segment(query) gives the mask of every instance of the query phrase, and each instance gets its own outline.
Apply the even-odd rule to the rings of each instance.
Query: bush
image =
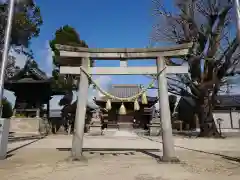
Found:
[[[3,109],[2,110],[2,118],[10,118],[12,116],[13,112],[11,103],[5,98],[2,100]]]

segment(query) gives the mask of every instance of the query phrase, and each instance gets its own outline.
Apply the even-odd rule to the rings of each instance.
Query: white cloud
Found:
[[[59,106],[59,102],[63,97],[65,95],[55,95],[57,96],[53,96],[53,97],[50,101],[50,108],[51,110],[62,109],[62,108],[63,107]],[[77,98],[77,92],[73,92],[73,97],[72,104]]]
[[[13,92],[6,90],[4,90],[3,95],[3,96],[7,98],[7,99],[12,105],[13,107],[15,104],[15,102],[16,98]]]
[[[98,85],[105,90],[107,90],[109,86],[111,83],[111,77],[109,76],[102,76],[98,77],[93,77],[93,78]],[[92,106],[96,105],[95,104],[93,100],[94,97],[100,97],[103,95],[96,90],[91,86],[89,87],[88,96],[88,104]],[[61,109],[62,107],[58,105],[58,104],[60,100],[63,96],[55,96],[51,99],[50,104],[50,109]],[[73,103],[77,98],[77,92],[74,92],[73,95]]]
[[[40,68],[45,72],[46,72],[47,75],[50,76],[52,75],[52,67],[53,69],[52,59],[53,53],[49,45],[49,43],[50,42],[46,41],[43,48],[37,53],[37,57],[38,56],[40,60],[38,61],[39,65]]]
[[[18,53],[13,50],[10,50],[9,54],[12,56],[14,56],[16,59],[16,65],[20,67],[21,68],[23,68],[28,58],[27,56],[21,53]]]
[[[110,85],[111,85],[112,80],[110,76],[101,76],[97,77],[93,77],[93,79],[102,89],[107,91],[108,90]],[[90,88],[90,92],[91,90],[94,95],[92,96],[99,98],[97,97],[102,97],[103,95],[102,93],[97,90],[92,88],[91,86]]]
[[[57,96],[53,96],[53,97],[50,101],[50,110],[61,109],[61,108],[58,104],[60,100],[61,100],[63,96],[59,96],[61,95]]]
[[[108,91],[109,86],[111,85],[112,80],[110,76],[100,76],[98,77],[93,77],[93,79],[103,90]],[[94,89],[92,85],[89,87],[88,100],[89,105],[93,105],[95,104],[93,100],[94,97],[99,98],[103,96],[102,92],[101,94],[97,89]]]

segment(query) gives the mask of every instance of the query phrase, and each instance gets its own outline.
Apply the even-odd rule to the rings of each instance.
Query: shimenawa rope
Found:
[[[107,110],[111,110],[111,100],[117,100],[122,102],[121,106],[120,107],[119,114],[126,114],[126,109],[123,103],[126,102],[130,102],[134,100],[134,110],[137,111],[141,108],[140,107],[138,101],[139,97],[142,96],[142,104],[146,104],[148,103],[147,100],[146,91],[153,86],[158,77],[166,68],[165,66],[160,72],[159,71],[156,75],[152,80],[147,87],[142,89],[140,92],[135,95],[125,98],[116,97],[102,89],[92,78],[90,74],[82,67],[80,67],[80,69],[90,80],[95,86],[97,90],[107,97],[109,98],[106,103],[106,108]]]

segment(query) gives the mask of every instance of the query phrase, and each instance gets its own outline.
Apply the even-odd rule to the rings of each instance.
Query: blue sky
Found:
[[[53,0],[49,1],[45,0],[36,0],[36,2],[40,7],[43,20],[43,24],[41,28],[40,36],[32,40],[31,47],[34,53],[35,59],[43,70],[50,74],[52,68],[51,51],[49,50],[48,41],[53,39],[55,31],[60,27],[67,24],[75,28],[79,33],[81,39],[85,40],[90,47],[106,48],[117,47],[121,48],[134,47],[139,47],[139,48],[148,46],[153,24],[152,7],[152,2],[148,0],[76,0],[71,0],[65,1]],[[104,76],[100,77],[95,77],[106,90],[109,84],[148,84],[151,80],[143,76]],[[129,66],[142,66],[144,65],[149,66],[155,64],[154,60],[136,60],[129,62]],[[97,61],[95,66],[119,66],[119,61]]]
[[[33,50],[36,59],[43,68],[49,71],[48,64],[44,51],[45,52],[47,41],[52,39],[57,28],[66,24],[70,25],[78,31],[81,39],[85,40],[90,47],[97,47],[101,48],[106,47],[118,47],[122,48],[131,47],[146,47],[149,43],[149,39],[153,23],[153,19],[151,15],[152,5],[151,1],[147,0],[104,0],[100,1],[94,0],[82,0],[76,1],[76,0],[62,1],[53,0],[47,1],[37,0],[36,2],[40,7],[44,23],[41,29],[40,36],[32,41],[31,47]],[[134,81],[138,84],[150,80],[143,77],[139,78],[135,76],[128,76],[128,78],[121,76],[116,77],[112,77],[112,83],[131,83]],[[119,61],[97,61],[95,66],[119,66]],[[128,64],[131,65],[149,65],[154,64],[153,59],[151,62],[147,61],[142,62],[137,60]]]
[[[150,35],[154,24],[153,11],[153,6],[152,1],[148,0],[70,0],[66,1],[60,0],[36,0],[36,2],[40,7],[43,20],[43,24],[41,28],[40,36],[32,40],[31,47],[34,53],[35,59],[43,70],[50,74],[51,74],[52,66],[51,52],[48,45],[49,40],[53,39],[55,31],[60,27],[67,24],[75,28],[80,33],[80,38],[86,41],[89,47],[107,48],[111,48],[145,47],[149,45]],[[94,78],[106,89],[109,84],[148,84],[151,80],[143,76],[103,76]],[[150,66],[155,64],[154,60],[135,60],[129,62],[129,66]],[[95,66],[119,66],[119,61],[97,61]],[[165,1],[168,8],[172,7],[171,1]],[[153,91],[148,94],[151,95],[157,95]],[[20,57],[17,63],[21,65]],[[90,94],[91,96],[95,94]]]
[[[49,51],[46,43],[53,38],[56,30],[60,27],[67,24],[75,28],[79,33],[81,39],[85,40],[90,47],[99,47],[97,48],[112,47],[126,48],[129,47],[144,47],[148,46],[153,23],[152,10],[152,3],[148,0],[104,0],[100,1],[94,0],[77,0],[61,1],[54,0],[48,1],[37,0],[36,2],[40,7],[44,23],[41,28],[40,36],[32,41],[31,47],[35,55],[35,60],[39,63],[41,68],[46,71],[51,71],[51,59],[49,56]],[[103,76],[101,77],[95,77],[106,90],[109,84],[148,84],[151,80],[143,76]],[[154,60],[136,60],[129,62],[129,66],[133,66],[154,65]],[[97,61],[95,66],[119,66],[119,61]],[[149,93],[156,95],[153,91]],[[93,95],[97,95],[95,91]]]

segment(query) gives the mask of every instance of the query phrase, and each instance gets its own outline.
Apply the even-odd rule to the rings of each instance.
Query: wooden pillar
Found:
[[[75,160],[80,160],[82,156],[83,141],[84,131],[85,122],[86,108],[88,96],[88,87],[89,83],[87,75],[83,72],[81,70],[80,75],[80,79],[78,91],[78,96],[76,114],[75,118],[74,131],[72,143],[72,158]],[[88,70],[89,62],[90,61],[89,58],[83,58],[82,61],[82,67]]]
[[[162,133],[163,153],[163,161],[176,161],[177,159],[175,153],[173,138],[172,131],[171,116],[169,104],[168,93],[168,89],[166,75],[166,70],[164,70],[158,77],[158,87],[159,103],[161,118]],[[157,60],[157,72],[160,72],[166,65],[165,58],[163,57],[158,57]]]

